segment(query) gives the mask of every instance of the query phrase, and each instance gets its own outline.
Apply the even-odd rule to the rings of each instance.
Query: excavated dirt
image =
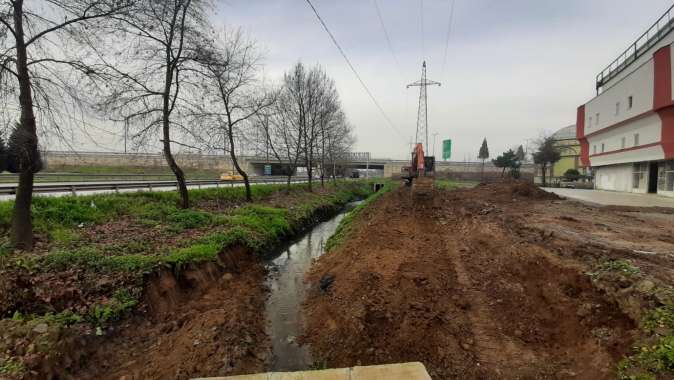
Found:
[[[185,379],[194,377],[243,374],[262,371],[269,355],[270,346],[265,331],[265,320],[259,315],[264,308],[266,293],[264,282],[266,271],[261,260],[243,249],[227,251],[224,268],[213,263],[205,264],[185,269],[178,278],[170,271],[161,272],[152,279],[146,289],[145,299],[147,303],[146,315],[137,315],[107,334],[111,337],[98,346],[95,353],[86,359],[87,366],[75,374],[74,379],[124,379],[128,380],[145,379]]]
[[[306,278],[311,287],[305,306],[306,326],[303,342],[309,344],[315,361],[334,367],[413,361],[423,361],[434,379],[615,379],[617,362],[630,351],[638,332],[635,321],[639,313],[631,313],[619,304],[618,298],[595,285],[587,272],[602,260],[614,258],[628,259],[641,268],[643,275],[650,275],[671,285],[673,264],[670,255],[657,253],[674,251],[671,235],[674,230],[674,217],[651,210],[631,210],[627,212],[599,208],[561,199],[524,182],[510,182],[453,191],[436,190],[430,199],[418,202],[404,187],[383,196],[357,218],[353,235],[339,248],[321,257]],[[326,278],[335,279],[327,288],[318,286]]]

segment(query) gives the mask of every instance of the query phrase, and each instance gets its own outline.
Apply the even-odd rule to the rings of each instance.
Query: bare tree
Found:
[[[330,174],[335,184],[336,182],[337,169],[338,163],[346,161],[348,153],[350,152],[355,141],[351,125],[347,122],[345,114],[340,111],[336,116],[324,134],[324,144],[325,150],[323,154],[327,160],[327,164],[331,166]]]
[[[239,29],[231,33],[223,32],[211,46],[202,48],[198,58],[204,82],[202,88],[205,97],[195,107],[197,119],[207,121],[201,125],[207,128],[197,128],[196,134],[206,134],[212,136],[222,136],[220,149],[229,154],[235,169],[244,179],[247,200],[252,201],[252,195],[248,175],[240,165],[235,149],[237,136],[255,135],[252,119],[274,103],[274,96],[264,92],[258,78],[261,57],[252,41],[245,37]]]
[[[321,152],[323,132],[330,124],[340,110],[339,100],[333,80],[329,78],[323,69],[317,66],[307,71],[302,63],[297,63],[291,70],[284,75],[282,94],[279,99],[281,112],[287,118],[291,127],[297,129],[299,149],[307,171],[308,179],[308,190],[312,191],[313,171]]]
[[[117,120],[124,120],[132,129],[132,139],[139,145],[146,144],[158,135],[166,161],[176,178],[181,199],[180,205],[183,209],[189,207],[189,199],[184,173],[176,161],[172,149],[172,145],[184,145],[176,135],[189,135],[189,129],[184,124],[185,112],[198,88],[199,73],[195,70],[196,62],[202,42],[210,37],[206,11],[211,5],[207,0],[141,0],[127,16],[115,18],[118,22],[110,32],[111,42],[98,51],[106,66],[108,75],[115,80],[116,86],[102,96],[100,112],[112,114]]]
[[[295,175],[301,158],[302,147],[301,142],[302,138],[301,134],[301,130],[298,124],[298,110],[293,106],[295,103],[288,92],[283,88],[277,92],[274,107],[256,118],[257,126],[264,132],[265,140],[265,149],[269,149],[278,163],[283,167],[287,178],[287,188],[289,189],[293,175]]]
[[[19,171],[19,184],[14,204],[11,239],[16,248],[30,250],[33,246],[33,238],[31,210],[34,174],[42,168],[38,152],[38,116],[43,134],[60,133],[62,123],[69,118],[67,108],[81,105],[78,95],[68,81],[75,73],[90,80],[97,77],[95,65],[71,52],[78,49],[66,49],[71,42],[77,42],[87,35],[95,34],[100,23],[126,11],[133,5],[133,0],[45,0],[24,5],[24,0],[0,1],[0,99],[5,121],[19,116],[15,138],[16,150],[22,153],[16,157],[21,161],[15,163]]]

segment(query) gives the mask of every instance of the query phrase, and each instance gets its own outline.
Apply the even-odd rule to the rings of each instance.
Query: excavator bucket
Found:
[[[412,185],[412,193],[414,197],[419,198],[424,198],[432,196],[433,186],[433,177],[427,176],[423,176],[415,179]]]

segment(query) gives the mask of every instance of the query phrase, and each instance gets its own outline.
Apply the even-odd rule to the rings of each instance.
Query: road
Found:
[[[606,191],[600,190],[569,189],[563,188],[543,188],[545,190],[567,198],[578,200],[589,203],[601,205],[627,206],[642,207],[665,207],[674,208],[674,198],[671,198],[655,194],[646,194]]]
[[[91,194],[120,193],[124,193],[142,191],[175,191],[175,181],[87,181],[85,182],[62,182],[36,183],[34,189],[35,195],[42,196],[93,195]],[[188,181],[188,189],[220,187],[236,187],[243,186],[242,181],[230,181],[200,180]],[[17,184],[0,184],[0,200],[10,200],[15,198],[14,192]],[[251,180],[251,184],[270,184],[285,183],[285,179],[273,178],[257,178]],[[306,179],[297,178],[292,180],[293,183],[299,183],[306,182]]]

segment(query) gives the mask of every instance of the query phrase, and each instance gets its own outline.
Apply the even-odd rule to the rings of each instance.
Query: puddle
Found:
[[[273,356],[270,366],[270,371],[291,371],[304,370],[311,367],[312,361],[308,348],[299,345],[296,341],[302,332],[301,305],[305,298],[306,286],[304,282],[304,276],[312,264],[312,259],[317,258],[324,253],[325,244],[330,236],[334,233],[347,211],[351,209],[361,202],[354,202],[347,205],[346,211],[327,221],[318,225],[299,240],[282,251],[280,255],[269,261],[268,266],[270,273],[267,283],[270,290],[270,295],[266,304],[267,331],[271,339]]]

